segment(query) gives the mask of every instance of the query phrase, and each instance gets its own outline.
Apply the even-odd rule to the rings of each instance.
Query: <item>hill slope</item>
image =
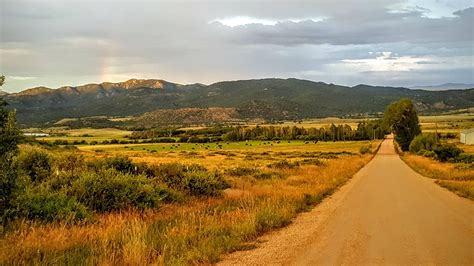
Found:
[[[54,121],[67,117],[112,116],[135,116],[158,110],[190,108],[226,107],[238,109],[238,118],[245,119],[261,118],[266,119],[289,119],[330,116],[363,115],[382,112],[387,104],[402,97],[412,98],[419,111],[429,113],[465,108],[474,106],[474,89],[463,90],[437,91],[411,90],[406,88],[380,87],[365,85],[349,87],[297,79],[265,79],[218,82],[207,86],[202,84],[182,85],[159,80],[141,80],[133,79],[125,82],[93,84],[74,87],[63,87],[55,90],[43,87],[29,89],[22,92],[3,96],[17,111],[19,123],[30,125]]]

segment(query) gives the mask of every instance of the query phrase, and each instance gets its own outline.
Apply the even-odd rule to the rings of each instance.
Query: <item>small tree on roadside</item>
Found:
[[[408,151],[411,142],[417,135],[421,134],[421,131],[417,114],[411,99],[403,98],[397,102],[391,103],[385,110],[384,117],[384,121],[391,130],[395,134],[395,138],[398,143],[403,151]]]
[[[18,173],[16,163],[16,156],[18,152],[17,144],[18,144],[20,137],[19,131],[16,127],[16,114],[14,110],[7,110],[5,106],[9,105],[2,99],[0,99],[0,215],[3,221],[5,214],[9,207],[11,196],[15,189],[17,184]],[[4,76],[0,76],[0,86],[2,86],[4,81]]]

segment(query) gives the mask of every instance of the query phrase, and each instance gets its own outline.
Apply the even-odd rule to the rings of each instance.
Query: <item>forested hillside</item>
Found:
[[[222,115],[212,115],[213,120],[225,122],[227,118],[234,120],[260,119],[269,120],[296,119],[332,116],[363,116],[383,112],[385,106],[391,102],[404,97],[412,99],[418,111],[422,113],[434,113],[470,107],[474,106],[474,89],[442,91],[411,90],[406,88],[380,87],[361,85],[350,87],[296,79],[265,79],[218,82],[207,86],[200,84],[182,85],[159,80],[141,80],[133,79],[125,82],[93,84],[75,87],[64,87],[57,89],[41,87],[29,89],[21,92],[2,96],[10,103],[10,108],[16,108],[19,122],[24,125],[41,125],[47,122],[52,123],[64,118],[100,116],[139,116],[150,111],[145,117],[157,120],[153,112],[160,110],[168,110],[154,113],[159,116],[170,114],[182,109],[179,114],[187,113],[194,108],[225,107],[226,113]],[[210,117],[209,111],[200,111],[201,118]]]

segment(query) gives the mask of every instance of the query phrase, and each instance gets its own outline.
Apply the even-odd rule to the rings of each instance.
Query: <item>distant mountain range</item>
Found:
[[[411,87],[411,89],[418,89],[434,91],[441,90],[450,90],[463,89],[467,89],[474,88],[474,84],[456,83],[444,83],[446,84],[427,86],[419,86]]]
[[[364,116],[378,114],[384,111],[386,105],[403,97],[412,98],[419,112],[428,113],[437,113],[451,110],[474,107],[474,89],[441,91],[414,90],[400,87],[383,87],[364,85],[350,87],[296,79],[272,79],[228,81],[220,82],[209,85],[198,84],[182,85],[162,80],[150,79],[146,80],[132,79],[125,82],[113,83],[90,84],[74,87],[70,86],[54,89],[38,87],[2,96],[9,102],[11,108],[16,108],[18,121],[25,126],[50,124],[65,118],[112,116],[118,117],[133,116],[138,117],[133,121],[140,121],[144,124],[148,121],[157,121],[166,116],[165,120],[172,124],[172,117],[193,121],[190,117],[203,116],[196,120],[210,119],[217,122],[228,119],[232,121],[257,119],[269,120],[297,119],[332,116]],[[223,115],[211,115],[220,110]],[[207,109],[215,106],[218,109]]]

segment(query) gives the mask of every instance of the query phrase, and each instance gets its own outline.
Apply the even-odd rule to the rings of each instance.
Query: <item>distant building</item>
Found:
[[[469,145],[473,145],[474,143],[474,128],[472,128],[467,130],[461,131],[460,136],[460,142]]]
[[[41,137],[47,137],[50,135],[46,133],[24,133],[25,136]]]

